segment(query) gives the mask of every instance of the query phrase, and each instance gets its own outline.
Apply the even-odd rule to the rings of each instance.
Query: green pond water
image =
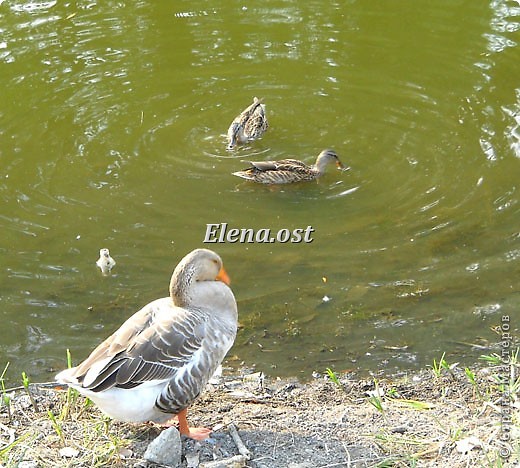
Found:
[[[238,303],[241,327],[227,365],[254,367],[271,375],[307,377],[324,369],[398,372],[428,365],[445,351],[447,361],[473,365],[481,354],[500,352],[500,328],[506,316],[514,336],[520,327],[520,52],[520,5],[514,1],[343,1],[187,2],[121,1],[33,2],[0,0],[0,368],[9,362],[8,376],[15,381],[23,370],[35,381],[48,379],[66,364],[67,347],[76,363],[145,303],[167,294],[172,268],[191,249],[209,246],[222,256]],[[251,184],[231,175],[251,161],[295,157],[310,164],[323,148],[334,148],[350,172],[330,168],[320,181],[275,188]],[[228,223],[229,228],[314,229],[312,243],[203,243],[207,223]],[[271,127],[262,139],[232,151],[226,150],[225,131],[235,116],[256,96],[264,98]],[[108,247],[117,264],[111,276],[102,276],[95,263],[102,247]]]

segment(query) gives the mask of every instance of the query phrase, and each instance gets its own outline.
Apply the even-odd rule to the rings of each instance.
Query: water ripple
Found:
[[[315,227],[315,240],[309,245],[218,244],[218,249],[236,272],[236,298],[255,297],[240,303],[241,320],[246,323],[235,351],[243,358],[280,373],[324,365],[323,356],[372,368],[431,362],[431,354],[449,348],[449,339],[493,334],[487,327],[500,313],[515,309],[511,266],[519,256],[516,243],[518,196],[516,171],[520,150],[520,90],[511,78],[517,75],[518,10],[509,1],[432,3],[420,8],[362,2],[286,2],[283,6],[230,4],[211,9],[201,4],[174,6],[162,2],[102,3],[16,2],[1,4],[9,12],[0,42],[4,104],[0,110],[0,181],[2,244],[0,248],[4,312],[12,321],[13,333],[0,336],[1,349],[10,360],[30,351],[39,355],[26,370],[53,365],[62,348],[74,346],[82,354],[145,301],[165,293],[173,259],[200,245],[206,222],[229,222],[238,227]],[[311,164],[325,147],[334,148],[351,172],[328,171],[316,182],[269,188],[241,181],[230,174],[250,161],[295,157]],[[225,134],[233,117],[257,96],[265,99],[271,128],[262,139],[227,152]],[[116,274],[102,279],[94,264],[100,247],[109,246],[118,260]],[[274,351],[259,355],[257,343]]]

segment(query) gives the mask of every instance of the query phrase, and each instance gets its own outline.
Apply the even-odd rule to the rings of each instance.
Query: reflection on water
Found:
[[[510,85],[509,74],[517,57],[517,41],[513,40],[514,34],[520,28],[520,24],[517,19],[520,13],[520,8],[507,1],[496,0],[491,2],[490,7],[492,16],[489,23],[489,31],[482,34],[486,41],[486,49],[474,64],[479,70],[482,78],[474,84],[474,94],[468,98],[468,113],[480,122],[481,134],[479,140],[481,150],[488,160],[493,161],[503,157],[504,150],[503,145],[508,142],[515,156],[520,158],[519,145],[518,116],[520,108],[519,89],[515,89]],[[504,113],[508,119],[498,118],[497,113]],[[508,93],[507,102],[503,100],[503,93]],[[489,95],[490,103],[486,104],[485,97]],[[511,101],[512,93],[516,95]]]
[[[0,361],[11,361],[11,372],[27,371],[35,380],[46,378],[65,364],[65,348],[78,360],[128,316],[149,301],[166,294],[172,268],[187,251],[202,245],[207,223],[225,223],[238,228],[315,228],[312,244],[211,244],[223,257],[232,279],[242,326],[229,363],[257,367],[272,374],[310,375],[311,370],[354,368],[391,371],[426,365],[446,351],[451,360],[472,362],[485,351],[498,349],[496,329],[503,314],[515,316],[520,300],[517,282],[519,254],[517,173],[520,156],[520,89],[514,79],[519,70],[517,37],[520,9],[514,2],[494,0],[488,4],[467,1],[414,7],[405,2],[374,6],[357,2],[275,1],[261,7],[233,2],[214,8],[195,2],[160,5],[151,2],[117,3],[1,2],[5,18],[0,45],[3,99],[0,108],[0,229],[1,296]],[[231,176],[250,161],[293,157],[309,163],[326,147],[334,148],[350,172],[329,171],[316,182],[280,187],[257,186]],[[271,127],[262,139],[228,152],[225,133],[234,116],[255,96],[264,98]],[[112,275],[103,277],[94,264],[103,246],[118,260]]]

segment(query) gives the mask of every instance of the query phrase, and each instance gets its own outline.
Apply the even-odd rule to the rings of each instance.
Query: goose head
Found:
[[[217,301],[220,295],[226,295],[229,290],[230,279],[223,267],[223,263],[219,255],[208,249],[196,249],[191,252],[182,259],[173,272],[170,284],[170,295],[175,306],[182,307],[194,307],[204,305],[209,305],[213,302]]]

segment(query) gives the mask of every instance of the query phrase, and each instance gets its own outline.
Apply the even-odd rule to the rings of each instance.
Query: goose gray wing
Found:
[[[74,374],[83,387],[95,392],[99,392],[114,387],[129,389],[149,381],[166,380],[174,379],[179,370],[188,365],[202,345],[204,337],[204,317],[199,314],[189,314],[183,309],[174,308],[177,313],[158,313],[154,305],[156,300],[130,318],[112,335],[95,349],[91,355],[75,370]],[[170,301],[169,297],[159,301]]]

